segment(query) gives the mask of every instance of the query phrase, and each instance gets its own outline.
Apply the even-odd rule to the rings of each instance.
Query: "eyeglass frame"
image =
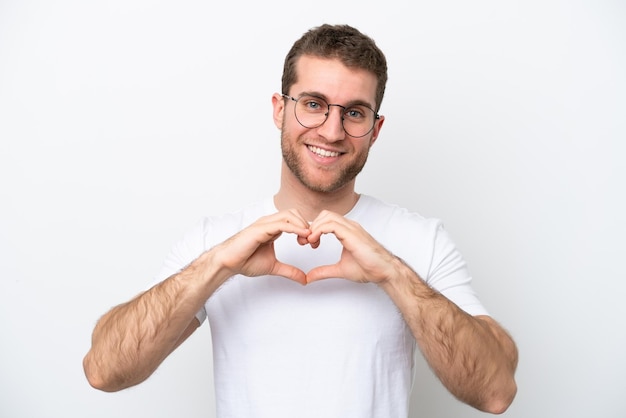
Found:
[[[324,99],[320,97],[314,95],[306,94],[298,98],[282,93],[281,95],[283,98],[292,100],[295,104],[303,97],[308,96],[316,98],[326,102],[327,106],[327,111],[325,115],[325,119],[319,124],[315,126],[310,127],[305,125],[301,122],[297,116],[296,112],[296,108],[294,105],[294,115],[299,124],[303,127],[309,129],[313,129],[318,128],[324,124],[327,120],[330,113],[331,106],[335,106],[340,108],[345,111],[349,107],[338,104],[329,103]],[[367,105],[363,104],[361,105],[371,110],[374,114],[374,118],[373,123],[371,127],[365,134],[358,136],[351,135],[345,128],[344,123],[344,117],[342,112],[341,122],[342,128],[347,135],[354,138],[361,138],[366,136],[371,133],[376,125],[376,121],[380,119],[380,115],[373,109]]]

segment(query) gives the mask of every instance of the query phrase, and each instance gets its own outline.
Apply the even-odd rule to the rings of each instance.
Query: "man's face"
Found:
[[[384,118],[377,120],[371,132],[363,137],[357,138],[347,135],[342,126],[341,119],[344,110],[337,106],[331,106],[327,120],[318,128],[305,128],[297,120],[294,113],[295,102],[288,99],[284,101],[280,95],[276,95],[273,100],[275,124],[281,129],[281,146],[284,161],[293,176],[301,183],[311,190],[319,192],[333,192],[349,184],[354,184],[355,178],[365,164],[371,146],[377,137]],[[291,87],[289,95],[298,98],[305,93],[322,98],[331,104],[345,105],[357,102],[366,103],[375,109],[376,77],[371,73],[364,70],[346,68],[339,60],[302,56],[297,63],[297,82]]]

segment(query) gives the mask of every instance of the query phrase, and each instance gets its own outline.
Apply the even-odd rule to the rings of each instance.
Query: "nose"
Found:
[[[330,104],[328,110],[327,118],[325,121],[318,129],[318,134],[324,137],[327,141],[332,142],[344,140],[346,135],[343,125],[343,117],[344,109],[341,105]],[[336,109],[332,108],[336,107]]]

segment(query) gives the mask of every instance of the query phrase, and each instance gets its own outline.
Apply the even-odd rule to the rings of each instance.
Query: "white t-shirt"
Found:
[[[229,279],[211,296],[197,316],[201,323],[207,316],[212,334],[217,416],[221,418],[407,418],[416,349],[415,340],[397,308],[384,291],[374,284],[357,283],[343,279],[328,279],[303,286],[286,278],[269,276],[255,277],[234,276]],[[427,218],[362,194],[356,206],[345,216],[359,223],[383,246],[406,262],[432,287],[472,315],[487,314],[470,286],[471,279],[464,261],[439,220]],[[205,218],[174,247],[165,262],[159,278],[163,279],[178,271],[206,250],[223,241],[261,217],[276,212],[272,197],[231,214]],[[323,235],[318,249],[299,245],[293,234],[284,234],[274,243],[277,258],[306,272],[319,265],[332,264],[339,260],[342,246],[333,235]]]

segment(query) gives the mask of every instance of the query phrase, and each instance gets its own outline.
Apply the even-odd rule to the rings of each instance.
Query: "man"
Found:
[[[387,76],[386,58],[371,39],[352,27],[323,25],[304,34],[286,56],[281,93],[272,97],[274,122],[280,130],[283,157],[280,188],[276,195],[231,214],[207,218],[185,236],[166,259],[159,283],[129,302],[111,309],[96,325],[84,366],[90,384],[104,391],[117,391],[141,382],[208,317],[213,343],[217,412],[219,417],[407,417],[415,351],[418,347],[440,380],[455,397],[483,411],[503,413],[515,397],[516,346],[506,332],[489,316],[472,291],[465,262],[439,222],[355,192],[355,180],[383,126],[384,117],[377,113],[383,98]]]

